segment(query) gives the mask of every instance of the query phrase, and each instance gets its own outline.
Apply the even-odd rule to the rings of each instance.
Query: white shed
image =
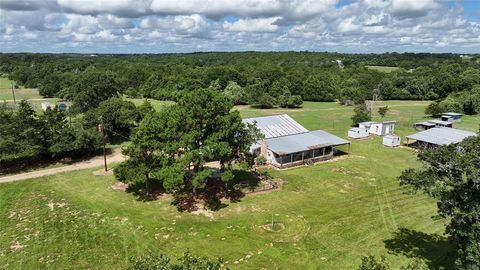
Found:
[[[370,133],[375,134],[380,136],[384,136],[389,134],[393,134],[394,133],[395,125],[395,121],[385,121],[383,122],[377,122],[372,124],[369,131]]]
[[[367,138],[369,134],[367,129],[365,128],[353,127],[355,128],[350,128],[348,131],[348,137],[358,139],[363,138]]]
[[[395,147],[400,146],[400,137],[396,135],[390,134],[383,137],[383,145],[390,147]]]

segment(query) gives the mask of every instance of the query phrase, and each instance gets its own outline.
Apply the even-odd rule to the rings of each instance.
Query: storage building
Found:
[[[400,146],[400,137],[396,135],[390,134],[389,134],[383,137],[383,145],[390,147],[395,147]]]
[[[452,122],[461,121],[462,114],[460,113],[450,112],[446,112],[448,113],[443,113],[441,118],[443,122],[444,121],[447,121]]]
[[[354,127],[355,128],[350,128],[348,131],[348,137],[356,139],[368,138],[369,134],[368,130],[366,128]]]
[[[351,144],[350,142],[327,132],[321,130],[309,131],[302,126],[288,115],[281,115],[243,119],[244,123],[255,124],[260,131],[264,135],[265,139],[253,144],[250,149],[253,154],[265,156],[268,164],[283,168],[314,162],[331,159],[337,152],[336,146]]]
[[[410,135],[406,136],[407,140],[407,145],[414,147],[435,147],[441,145],[455,144],[459,143],[468,137],[477,136],[477,134],[473,132],[459,129],[440,127],[437,127],[426,130]]]

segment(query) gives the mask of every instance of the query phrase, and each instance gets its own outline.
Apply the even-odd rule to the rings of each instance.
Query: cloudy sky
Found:
[[[361,53],[394,51],[480,53],[480,0],[281,0],[0,0],[0,52],[71,52],[94,53],[147,53],[213,51],[243,51],[248,50],[271,51],[296,50],[354,52]]]

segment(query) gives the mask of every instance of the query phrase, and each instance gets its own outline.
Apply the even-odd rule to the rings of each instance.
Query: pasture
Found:
[[[152,251],[176,256],[189,248],[195,254],[222,258],[230,269],[355,269],[359,264],[362,255],[384,255],[395,268],[415,258],[423,259],[432,267],[452,268],[452,250],[444,234],[444,221],[436,217],[436,203],[423,194],[411,194],[398,185],[397,177],[403,169],[417,165],[414,151],[404,147],[390,149],[381,145],[381,138],[373,136],[366,140],[352,141],[351,153],[328,162],[285,170],[268,170],[272,175],[286,180],[281,190],[246,196],[238,202],[227,202],[227,206],[215,212],[181,213],[171,206],[169,198],[150,202],[139,202],[134,195],[111,188],[115,180],[113,176],[92,176],[94,169],[61,174],[39,179],[0,185],[0,269],[123,269],[128,262],[128,258]],[[287,113],[310,130],[323,129],[345,138],[351,122],[353,107],[344,107],[334,103],[320,103],[306,102],[301,109],[282,109],[260,110],[242,106],[236,107],[244,117]],[[429,102],[413,101],[391,101],[378,104],[391,107],[384,120],[397,120],[397,133],[403,137],[413,132],[412,123],[425,119],[423,112]],[[477,130],[480,117],[468,117],[459,124],[462,128]],[[273,218],[280,225],[278,231],[266,230],[264,225],[269,224]]]
[[[376,70],[382,72],[389,73],[400,69],[399,67],[383,66],[365,66],[369,69]]]
[[[12,81],[5,77],[0,77],[0,101],[13,101],[13,97],[11,87],[11,83]],[[23,99],[38,99],[42,98],[39,94],[37,89],[28,88],[24,88],[20,87],[21,88],[14,89],[15,93],[15,97],[17,101],[19,101]]]

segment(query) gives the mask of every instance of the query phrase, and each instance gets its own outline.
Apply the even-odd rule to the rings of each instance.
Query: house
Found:
[[[415,147],[435,147],[441,145],[455,144],[459,143],[468,137],[477,136],[474,132],[451,128],[440,127],[437,127],[426,130],[410,135],[406,136],[407,140],[407,145]],[[409,140],[413,140],[412,144]]]
[[[367,138],[369,135],[369,133],[367,129],[366,128],[354,127],[355,128],[350,128],[348,131],[348,137],[356,139]]]
[[[282,168],[331,159],[338,151],[336,147],[342,145],[350,144],[350,142],[327,132],[321,130],[309,131],[286,114],[271,116],[242,119],[244,123],[255,124],[265,138],[260,141],[255,143],[250,147],[250,151],[255,155],[260,155],[265,157],[268,164]]]
[[[437,126],[435,124],[428,121],[423,121],[425,122],[419,122],[414,124],[415,129],[420,131],[422,130],[426,130]]]
[[[48,102],[42,102],[41,105],[42,110],[45,111],[49,108],[52,109],[54,108],[54,105]]]
[[[390,147],[395,147],[400,146],[400,137],[396,135],[390,134],[389,134],[383,137],[383,145]]]
[[[433,120],[429,120],[428,122],[434,124],[436,128],[437,127],[444,127],[451,128],[453,127],[453,123],[451,122],[445,121],[434,119]]]
[[[394,133],[395,125],[395,121],[385,121],[381,122],[365,122],[359,123],[359,127],[365,127],[365,128],[369,127],[368,129],[369,133],[381,136],[384,136],[388,134],[392,134]]]
[[[442,114],[441,119],[443,121],[454,122],[461,121],[462,114],[460,113],[451,112],[447,112]]]

